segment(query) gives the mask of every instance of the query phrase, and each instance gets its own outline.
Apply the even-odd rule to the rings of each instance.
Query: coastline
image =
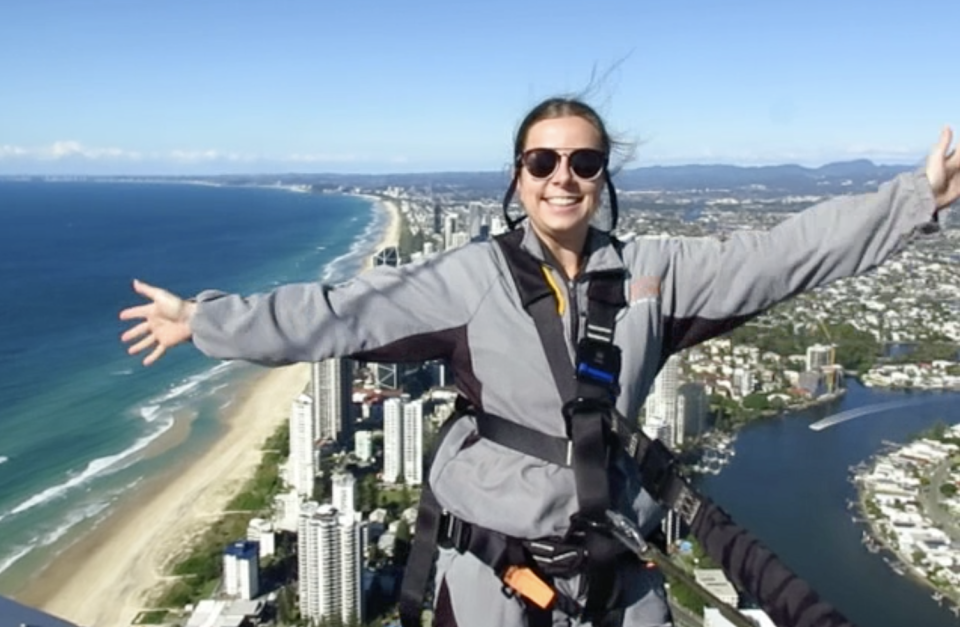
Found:
[[[17,593],[16,599],[84,627],[108,627],[129,625],[165,579],[164,568],[213,522],[260,464],[262,444],[288,419],[291,402],[310,384],[310,364],[297,364],[253,374],[238,389],[237,402],[217,417],[222,431],[210,448],[143,481],[134,493],[124,495],[114,512],[60,554]],[[396,246],[400,238],[400,208],[393,200],[362,195],[388,214],[388,221],[376,246],[365,260],[362,272],[372,266],[372,254],[386,246]]]

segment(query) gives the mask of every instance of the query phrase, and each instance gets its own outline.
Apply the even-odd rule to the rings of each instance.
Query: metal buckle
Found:
[[[577,345],[576,374],[578,379],[608,387],[615,393],[619,393],[619,377],[621,369],[621,351],[619,347],[611,342],[602,341],[589,337],[583,337]]]
[[[442,535],[438,543],[447,548],[453,548],[462,554],[466,549],[469,543],[471,534],[471,530],[469,525],[448,512],[444,511],[441,516],[440,524],[440,528]]]

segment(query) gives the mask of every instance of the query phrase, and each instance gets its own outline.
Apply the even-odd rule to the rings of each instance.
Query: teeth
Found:
[[[554,205],[567,206],[577,203],[579,200],[579,198],[569,197],[556,197],[547,199],[547,202]]]

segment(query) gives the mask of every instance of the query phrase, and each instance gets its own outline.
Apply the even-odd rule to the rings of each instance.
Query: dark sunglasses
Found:
[[[607,158],[604,152],[593,149],[578,149],[569,153],[568,160],[570,169],[577,178],[584,180],[592,180],[598,177],[603,171],[607,163]],[[562,160],[562,154],[556,150],[547,148],[537,148],[526,151],[522,154],[519,161],[534,178],[542,179],[551,176],[558,168]]]

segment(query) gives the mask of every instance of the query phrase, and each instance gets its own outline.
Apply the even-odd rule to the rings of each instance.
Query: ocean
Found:
[[[218,436],[218,413],[228,407],[246,380],[264,370],[254,365],[209,360],[190,347],[177,347],[151,368],[141,366],[142,355],[130,357],[118,336],[131,324],[118,320],[119,310],[144,301],[130,287],[134,277],[187,297],[208,288],[247,293],[266,291],[282,283],[319,280],[337,282],[356,275],[386,229],[390,217],[371,200],[352,196],[297,193],[281,188],[223,187],[187,184],[5,181],[0,182],[0,425],[0,593],[12,594],[23,581],[106,515],[117,499],[151,475],[198,451]],[[148,455],[151,445],[177,421],[190,425],[185,439],[170,450]]]

